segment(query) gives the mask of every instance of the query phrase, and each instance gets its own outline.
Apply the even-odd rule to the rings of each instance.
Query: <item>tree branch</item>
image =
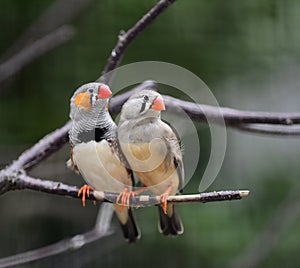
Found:
[[[102,233],[98,232],[95,228],[85,233],[76,235],[70,238],[64,239],[50,245],[45,246],[37,249],[14,255],[0,259],[0,268],[8,267],[28,263],[48,257],[60,254],[64,252],[71,251],[78,249],[85,245],[110,235],[112,234],[112,232]]]
[[[65,144],[67,143],[68,139],[68,132],[71,126],[71,122],[69,121],[62,127],[50,133],[44,137],[42,139],[29,149],[25,151],[20,155],[18,159],[5,169],[0,172],[0,183],[3,176],[8,176],[14,172],[19,170],[23,170],[27,171],[58,150]]]
[[[21,190],[28,189],[62,196],[66,196],[74,198],[82,198],[78,196],[79,187],[72,186],[57,182],[35,178],[28,176],[25,173],[19,172],[5,178],[7,179],[0,181],[0,195],[13,190]],[[169,196],[167,201],[171,203],[202,203],[219,201],[234,200],[240,199],[248,195],[250,191],[221,191],[219,192],[215,192],[187,195]],[[130,199],[131,206],[145,206],[160,203],[160,197],[151,195],[138,195]],[[95,200],[102,202],[116,203],[119,193],[106,192],[100,191],[91,191],[90,196],[86,199]]]
[[[245,132],[256,133],[261,134],[265,134],[277,136],[300,136],[300,127],[299,125],[289,126],[278,125],[258,124],[242,124],[240,125],[231,125],[231,127],[232,127]]]
[[[164,95],[163,97],[166,105],[169,111],[177,113],[183,110],[192,118],[196,120],[202,121],[206,119],[206,117],[212,120],[217,123],[219,122],[220,116],[223,117],[226,124],[231,126],[243,124],[272,124],[287,125],[300,124],[300,113],[281,113],[265,112],[249,111],[245,111],[224,107],[218,107],[207,105],[194,103],[177,99],[173,97]]]
[[[118,41],[113,49],[105,67],[102,73],[102,75],[107,73],[115,69],[120,63],[124,55],[126,49],[137,36],[144,30],[164,11],[172,4],[177,0],[160,0],[157,4],[146,13],[135,25],[126,32],[122,31],[121,32],[118,37]],[[104,76],[101,82],[109,84],[109,82],[111,79],[111,75],[107,76]]]
[[[41,39],[50,33],[53,32],[62,26],[67,24],[74,20],[81,13],[91,4],[92,0],[56,0],[39,16],[9,48],[1,57],[1,61],[7,59],[12,56],[39,39]]]
[[[65,25],[45,36],[39,39],[25,47],[19,52],[17,53],[5,62],[0,65],[0,83],[1,83],[8,79],[23,68],[23,67],[31,62],[35,59],[69,40],[75,35],[75,30],[72,26]]]
[[[108,208],[103,204],[100,208],[97,219],[95,225],[93,229],[87,232],[73,236],[74,237],[64,239],[49,245],[36,249],[14,255],[2,258],[0,258],[0,268],[8,267],[23,264],[28,263],[42,259],[48,257],[60,254],[65,252],[77,250],[93,242],[105,237],[114,234],[110,227],[111,220],[113,215],[113,209]]]
[[[227,126],[233,128],[251,133],[268,134],[282,136],[300,136],[300,113],[277,113],[267,112],[245,111],[224,107],[218,107],[207,105],[194,103],[177,99],[173,97],[164,95],[163,97],[168,111],[179,114],[179,116],[183,109],[191,118],[197,121],[205,121],[208,119],[217,124],[224,121],[220,119],[223,118]]]

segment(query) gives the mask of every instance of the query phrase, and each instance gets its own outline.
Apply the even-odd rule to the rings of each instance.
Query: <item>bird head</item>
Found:
[[[138,119],[142,117],[159,118],[162,110],[166,110],[162,96],[157,92],[153,90],[141,90],[131,96],[123,106],[122,110],[121,115],[120,121],[127,120]]]
[[[76,120],[80,117],[86,115],[107,110],[108,101],[112,93],[107,85],[100,83],[94,82],[92,83],[88,83],[83,85],[76,90],[71,99],[70,107],[71,106],[70,116],[72,120]]]

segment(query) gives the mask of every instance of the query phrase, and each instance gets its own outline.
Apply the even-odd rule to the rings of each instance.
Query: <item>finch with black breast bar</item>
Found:
[[[83,205],[85,205],[86,194],[89,195],[90,189],[104,191],[121,193],[125,190],[130,189],[134,185],[134,181],[132,172],[124,163],[125,160],[120,152],[116,134],[117,127],[110,115],[108,111],[108,102],[112,93],[107,85],[94,82],[83,85],[75,91],[70,102],[70,117],[72,121],[72,126],[69,132],[70,143],[71,147],[70,163],[74,170],[82,175],[88,185],[83,186],[79,192],[82,196]],[[139,227],[136,224],[130,207],[124,207],[121,213],[120,205],[114,204],[115,212],[122,229],[125,239],[129,242],[136,242],[140,237]]]

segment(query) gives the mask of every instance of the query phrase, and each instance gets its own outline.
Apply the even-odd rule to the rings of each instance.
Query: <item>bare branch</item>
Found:
[[[56,0],[32,23],[29,27],[14,43],[5,53],[1,58],[1,61],[8,58],[22,50],[31,44],[39,39],[41,39],[50,33],[56,30],[63,25],[70,23],[73,20],[87,8],[91,4],[92,0]]]
[[[217,191],[205,193],[186,195],[182,195],[170,196],[166,199],[168,203],[184,204],[189,203],[203,203],[212,202],[225,201],[238,200],[249,195],[249,190],[238,191]],[[146,195],[138,195],[130,199],[130,204],[133,206],[149,206],[160,203],[160,196]],[[110,202],[115,203],[120,193],[114,193],[99,191],[93,191],[93,195],[96,200],[103,202]]]
[[[121,32],[118,38],[118,41],[116,45],[113,49],[105,67],[102,73],[102,75],[111,71],[115,69],[120,63],[124,55],[126,49],[137,36],[144,30],[164,11],[172,4],[176,1],[174,0],[160,0],[157,4],[146,13],[135,25],[126,32]],[[111,81],[111,75],[107,76],[103,76],[102,82],[109,84],[110,79]]]
[[[113,209],[108,208],[103,204],[100,208],[97,220],[94,229],[84,233],[73,236],[74,237],[64,239],[50,245],[42,247],[37,249],[14,255],[6,257],[0,259],[0,268],[9,267],[22,264],[28,263],[42,259],[48,257],[60,254],[65,252],[77,250],[93,242],[105,237],[114,234],[110,227],[111,220],[113,215]]]
[[[164,100],[168,111],[179,114],[179,116],[183,109],[191,118],[197,121],[205,121],[208,119],[215,123],[223,122],[221,119],[223,118],[227,126],[247,132],[251,133],[268,134],[282,136],[300,136],[300,113],[283,113],[261,112],[244,111],[225,107],[216,107],[208,105],[194,103],[177,99],[173,97],[164,95]]]
[[[232,126],[242,124],[272,124],[287,125],[300,124],[300,113],[277,113],[269,112],[245,111],[224,107],[218,107],[207,105],[194,103],[177,99],[173,97],[169,96],[163,96],[166,105],[169,110],[173,112],[178,112],[182,109],[187,112],[190,117],[196,120],[205,120],[206,117],[218,123],[221,114],[226,124]]]
[[[22,173],[15,173],[15,174],[7,177],[2,181],[0,183],[0,195],[12,190],[20,190],[27,189],[44,192],[57,195],[75,198],[82,198],[78,196],[79,187],[72,186],[57,182],[30,177]],[[221,191],[217,192],[205,193],[189,195],[169,196],[167,201],[171,203],[202,203],[220,201],[233,200],[240,199],[248,195],[250,191]],[[119,193],[106,192],[100,191],[91,191],[90,196],[86,199],[95,200],[102,202],[116,203]],[[131,199],[130,202],[133,206],[145,206],[160,203],[160,197],[151,195],[138,195]]]
[[[274,135],[279,136],[300,136],[300,127],[299,125],[289,126],[276,125],[260,124],[242,124],[240,125],[231,125],[231,127],[247,132],[262,134]]]
[[[8,60],[0,65],[0,83],[8,79],[23,68],[23,67],[31,62],[35,59],[69,40],[73,37],[75,33],[75,29],[70,26],[66,25],[61,27],[40,39],[37,40],[29,45],[13,56]]]
[[[168,111],[180,115],[184,111],[193,119],[196,121],[206,122],[208,118],[215,123],[223,122],[221,119],[223,118],[227,126],[233,128],[252,133],[267,134],[282,136],[300,136],[300,113],[282,113],[260,112],[245,111],[224,107],[218,107],[184,101],[170,96],[164,95],[163,97]],[[116,97],[111,100],[110,112],[113,114],[119,113],[123,104],[134,92],[143,88],[151,88],[155,87],[154,81],[153,83],[145,81],[140,88],[136,88]]]
[[[61,253],[78,249],[85,245],[102,238],[108,236],[112,234],[112,232],[105,233],[101,233],[94,229],[90,231],[82,234],[76,235],[70,238],[67,238],[53,244],[33,250],[3,258],[0,259],[0,268],[8,267],[28,263],[38,260],[55,255],[61,254]]]
[[[34,166],[41,162],[41,161],[49,156],[53,153],[60,149],[68,140],[68,132],[71,126],[71,122],[70,121],[62,127],[50,133],[44,137],[32,147],[21,154],[18,159],[5,169],[0,172],[0,184],[2,176],[7,176],[11,174],[16,171],[23,170],[30,170]]]

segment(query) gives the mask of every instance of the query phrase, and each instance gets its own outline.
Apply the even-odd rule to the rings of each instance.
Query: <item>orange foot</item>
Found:
[[[167,213],[167,199],[173,187],[171,186],[169,186],[166,191],[162,194],[160,196],[161,205],[163,210],[166,215]]]
[[[135,194],[127,188],[124,188],[124,189],[119,195],[117,198],[116,203],[119,204],[120,202],[120,210],[121,214],[124,208],[124,206],[125,206],[129,207],[130,203],[130,199],[131,195],[133,198]]]
[[[85,186],[82,186],[78,192],[78,198],[81,194],[82,196],[82,203],[83,207],[85,207],[86,201],[86,196],[89,197],[90,195],[90,191],[93,190],[94,190],[91,186],[87,185],[83,185]]]
[[[120,212],[122,212],[124,207],[125,206],[129,207],[130,205],[130,198],[133,197],[134,199],[135,195],[139,194],[147,189],[145,187],[135,191],[131,191],[127,188],[124,188],[124,189],[119,195],[117,198],[116,203],[118,204],[120,200]]]

